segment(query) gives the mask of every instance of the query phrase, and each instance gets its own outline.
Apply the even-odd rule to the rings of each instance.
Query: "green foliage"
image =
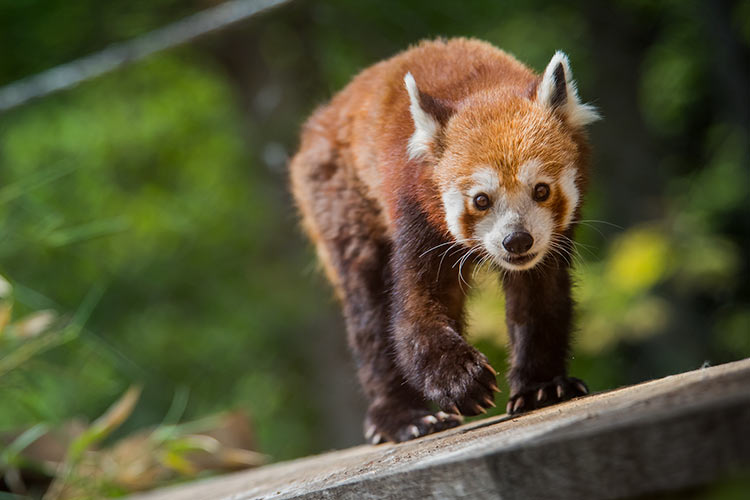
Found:
[[[0,217],[3,244],[0,249],[3,265],[19,283],[34,283],[42,294],[18,286],[18,299],[23,305],[73,310],[95,282],[104,293],[81,340],[25,367],[24,372],[1,382],[8,410],[0,412],[0,426],[19,426],[38,420],[57,422],[81,412],[89,414],[107,404],[129,379],[145,382],[152,407],[140,414],[141,424],[161,418],[177,384],[192,386],[194,411],[201,413],[225,407],[228,401],[243,401],[262,425],[261,437],[280,444],[270,448],[281,456],[297,455],[307,448],[309,440],[298,431],[298,441],[288,442],[273,436],[304,424],[305,402],[291,397],[304,372],[296,363],[295,337],[303,328],[300,317],[289,313],[307,308],[298,295],[305,292],[307,284],[292,285],[297,280],[287,261],[264,259],[269,253],[284,254],[283,241],[272,234],[274,221],[268,217],[283,205],[263,188],[262,172],[253,169],[227,89],[212,73],[174,57],[161,57],[2,117],[0,132],[5,209]],[[237,374],[257,371],[258,384],[238,383]],[[278,418],[282,406],[293,406],[296,417]],[[85,366],[85,370],[59,374],[56,367]],[[267,355],[287,350],[289,356]]]

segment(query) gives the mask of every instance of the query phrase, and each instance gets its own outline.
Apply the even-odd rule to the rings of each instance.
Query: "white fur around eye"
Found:
[[[450,232],[457,239],[465,238],[464,229],[460,222],[465,210],[466,196],[472,198],[480,193],[487,194],[492,199],[496,198],[500,184],[498,173],[493,169],[489,167],[481,167],[469,177],[470,181],[470,186],[467,192],[463,192],[455,185],[451,186],[443,192],[442,199],[445,211],[446,224]],[[465,181],[466,177],[458,180]]]
[[[541,161],[537,159],[533,159],[523,163],[523,164],[519,166],[516,178],[521,184],[526,185],[530,185],[535,182],[539,174],[539,171],[541,167]]]
[[[541,170],[542,162],[536,158],[523,163],[519,168],[516,178],[522,185],[532,188],[539,183],[546,183],[551,185],[553,181],[551,178],[543,174]]]
[[[500,184],[499,176],[496,171],[488,167],[485,167],[478,170],[471,176],[472,186],[469,191],[469,196],[473,197],[480,193],[491,195],[498,191]]]
[[[559,186],[563,193],[567,201],[566,212],[563,218],[563,226],[561,230],[567,229],[567,228],[571,222],[573,215],[580,201],[580,194],[576,182],[577,172],[572,166],[565,169],[560,177]]]

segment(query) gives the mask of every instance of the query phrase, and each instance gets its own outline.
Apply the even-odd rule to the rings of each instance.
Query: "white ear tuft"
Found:
[[[545,70],[537,91],[537,101],[544,106],[554,109],[560,109],[570,125],[576,128],[580,128],[600,118],[594,107],[588,104],[582,104],[577,93],[576,84],[573,77],[568,58],[562,51],[557,51],[550,61]]]
[[[407,148],[408,155],[410,159],[417,159],[429,152],[431,144],[439,128],[439,125],[436,119],[422,108],[420,100],[420,92],[414,78],[410,72],[404,76],[404,81],[410,100],[410,111],[415,126],[415,130],[409,141]]]

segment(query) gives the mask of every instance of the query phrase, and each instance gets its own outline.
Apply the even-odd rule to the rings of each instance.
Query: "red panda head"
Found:
[[[557,52],[531,92],[521,92],[515,87],[497,87],[480,90],[460,102],[447,106],[419,91],[410,73],[405,78],[415,130],[408,145],[409,157],[430,162],[434,167],[432,176],[442,202],[446,227],[454,238],[466,246],[481,249],[503,268],[514,271],[532,268],[553,252],[572,222],[581,199],[583,154],[580,140],[583,127],[598,118],[593,108],[580,102],[567,58],[562,52]]]

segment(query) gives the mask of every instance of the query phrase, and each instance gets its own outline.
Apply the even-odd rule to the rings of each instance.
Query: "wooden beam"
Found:
[[[679,491],[711,483],[734,474],[750,474],[750,358],[598,394],[512,418],[505,416],[480,421],[399,445],[361,446],[169,488],[133,497],[139,500],[238,499],[423,499],[427,498],[512,499],[620,498]]]

